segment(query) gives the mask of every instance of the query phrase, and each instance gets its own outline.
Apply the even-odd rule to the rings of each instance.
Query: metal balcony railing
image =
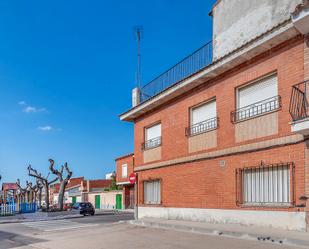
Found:
[[[213,117],[215,118],[208,119],[204,121],[197,123],[186,128],[185,132],[187,136],[192,136],[207,132],[213,130],[217,129],[218,123],[218,119],[217,117]]]
[[[255,103],[241,108],[231,112],[231,122],[234,123],[240,122],[248,119],[268,113],[272,112],[281,108],[281,97],[279,96],[276,96],[263,100]]]
[[[292,89],[289,110],[290,114],[292,117],[293,121],[297,121],[298,120],[303,119],[309,116],[308,101],[308,93],[309,95],[308,89],[309,85],[309,81],[305,81],[292,86]]]
[[[194,52],[190,55],[185,58],[174,66],[151,81],[145,85],[140,89],[140,97],[141,103],[145,101],[169,87],[190,76],[194,74],[207,66],[212,63],[212,41],[210,41]]]
[[[158,137],[145,141],[142,145],[142,149],[145,150],[146,150],[158,147],[159,146],[161,146],[161,137],[162,136]]]

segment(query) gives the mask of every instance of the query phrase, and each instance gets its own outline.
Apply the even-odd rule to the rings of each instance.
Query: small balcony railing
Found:
[[[308,89],[309,85],[309,81],[304,81],[293,86],[292,89],[290,101],[289,111],[291,116],[292,116],[293,121],[295,121],[306,118],[309,116],[308,94],[309,94]]]
[[[187,127],[185,131],[187,137],[188,136],[192,136],[207,132],[217,129],[218,123],[218,119],[217,117],[213,117],[215,118],[208,119],[204,121],[197,123],[189,127]]]
[[[241,108],[231,112],[231,122],[234,123],[244,121],[251,118],[269,113],[277,110],[281,108],[281,97],[279,96],[276,96],[263,100],[255,103]]]
[[[145,141],[142,145],[142,149],[145,150],[146,150],[154,148],[161,146],[161,137],[162,136],[158,137]]]
[[[140,89],[140,98],[141,102],[145,101],[169,87],[194,74],[212,63],[212,42],[210,41],[194,52],[190,55],[185,58],[174,66],[151,81],[145,85]]]

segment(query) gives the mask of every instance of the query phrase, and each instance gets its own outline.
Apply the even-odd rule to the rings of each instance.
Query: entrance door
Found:
[[[134,208],[135,200],[135,191],[134,187],[131,187],[130,190],[130,203],[129,208],[132,209]]]
[[[100,205],[101,207],[100,202],[100,195],[95,195],[95,209],[100,209]]]
[[[116,209],[120,210],[121,208],[122,210],[122,194],[116,194]]]
[[[72,202],[74,205],[77,201],[77,200],[76,196],[73,196],[72,198]]]

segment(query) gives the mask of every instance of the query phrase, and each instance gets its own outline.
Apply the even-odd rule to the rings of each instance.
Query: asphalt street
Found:
[[[117,222],[123,220],[130,220],[134,219],[134,214],[130,212],[114,212],[110,211],[112,212],[108,212],[101,214],[100,214],[93,216],[86,216],[82,218],[77,218],[73,220],[79,223],[88,223],[86,224],[93,223],[100,223],[98,224],[106,223],[110,223]]]

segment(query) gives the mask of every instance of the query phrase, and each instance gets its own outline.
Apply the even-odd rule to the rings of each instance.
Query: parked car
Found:
[[[71,210],[73,206],[73,204],[71,203],[65,203],[64,206],[64,210]]]
[[[79,203],[75,203],[72,208],[79,211],[79,213],[83,215],[87,215],[88,214],[93,215],[95,214],[95,210],[93,206],[90,202],[77,202]]]

